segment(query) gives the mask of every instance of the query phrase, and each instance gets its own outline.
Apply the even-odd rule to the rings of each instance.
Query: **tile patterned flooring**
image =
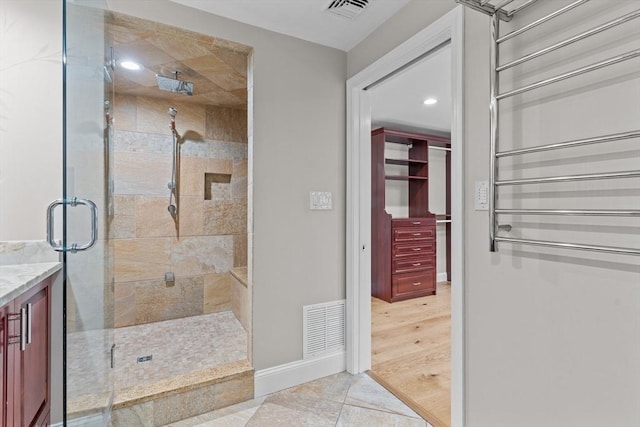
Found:
[[[115,377],[116,390],[229,363],[247,358],[247,333],[231,311],[222,312],[115,329],[116,354]],[[96,381],[96,372],[100,371],[95,361],[106,363],[100,352],[105,348],[103,331],[85,331],[68,335],[68,351],[69,387],[73,396],[98,392],[88,387],[93,383],[99,384],[105,382],[101,376]],[[144,363],[137,363],[137,357],[152,355],[152,361]]]
[[[151,381],[155,381],[173,376],[233,362],[247,358],[247,333],[231,311],[223,312],[121,328],[116,328],[116,340],[118,347],[115,375],[117,389]],[[137,363],[137,357],[152,355],[152,362]]]
[[[352,426],[381,427],[395,426],[400,427],[431,427],[427,422],[366,374],[352,375],[343,372],[259,398],[167,425],[166,427],[273,427],[279,426],[340,427]]]

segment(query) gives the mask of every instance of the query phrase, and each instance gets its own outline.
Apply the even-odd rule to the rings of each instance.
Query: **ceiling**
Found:
[[[331,0],[170,0],[177,3],[258,27],[338,49],[348,51],[369,35],[374,30],[407,4],[410,0],[372,0],[362,13],[352,20],[329,13],[325,11]]]
[[[243,45],[133,17],[112,13],[107,23],[107,33],[111,39],[117,61],[132,60],[139,62],[144,68],[138,71],[130,71],[117,67],[115,79],[115,88],[118,93],[239,108],[247,108],[247,58],[250,48]],[[451,132],[451,103],[450,46],[445,46],[405,69],[371,89],[373,126],[400,127],[406,130],[421,131]],[[171,76],[176,69],[180,71],[180,78],[194,83],[194,97],[159,90],[156,81],[156,74]],[[204,2],[197,0],[172,0],[181,3],[205,3],[212,7],[223,4],[247,4],[257,2],[262,5],[292,3],[296,4],[327,3],[314,0],[219,0]],[[438,98],[438,104],[428,106],[423,103],[428,96]],[[382,3],[397,3],[388,0],[373,0],[370,7]],[[350,22],[343,18],[330,16],[331,20],[337,19],[339,23]],[[308,20],[310,28],[317,18],[311,15]],[[299,16],[297,22],[303,22],[307,19]],[[355,20],[366,16],[368,9]],[[397,0],[398,3],[407,3],[403,0]],[[269,23],[267,18],[263,26]]]
[[[149,21],[115,13],[110,13],[107,18],[106,27],[107,36],[111,41],[117,66],[114,81],[116,93],[238,108],[247,108],[247,60],[250,47]],[[173,78],[175,70],[179,71],[178,78],[194,83],[194,95],[190,96],[159,90],[156,80],[156,73]],[[121,67],[122,61],[133,61],[143,67],[139,70],[128,70]]]
[[[372,127],[385,127],[402,128],[403,130],[425,132],[434,131],[447,133],[451,131],[452,104],[451,99],[451,49],[448,45],[432,53],[417,63],[393,76],[374,87],[370,89],[372,105]],[[431,97],[435,98],[439,101],[434,105],[425,105],[424,100]]]

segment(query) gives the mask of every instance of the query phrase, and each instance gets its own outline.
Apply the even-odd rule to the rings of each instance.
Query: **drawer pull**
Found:
[[[413,236],[421,236],[422,233],[413,233]]]
[[[414,263],[411,265],[415,266],[419,266],[422,264],[420,263]]]
[[[413,286],[417,286],[421,285],[421,282],[412,282],[412,283]]]
[[[414,248],[411,250],[415,251],[419,251],[422,249],[420,248]]]
[[[421,222],[419,221],[415,221],[411,223],[414,225],[421,225]]]

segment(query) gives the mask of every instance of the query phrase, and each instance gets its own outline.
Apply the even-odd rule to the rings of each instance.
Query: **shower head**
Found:
[[[157,82],[159,89],[175,93],[178,93],[193,96],[194,84],[191,82],[184,81],[177,78],[178,72],[175,72],[176,78],[169,77],[158,74],[156,76]]]
[[[169,107],[168,112],[168,113],[172,119],[175,119],[176,116],[178,111],[177,110],[177,109],[173,107]]]

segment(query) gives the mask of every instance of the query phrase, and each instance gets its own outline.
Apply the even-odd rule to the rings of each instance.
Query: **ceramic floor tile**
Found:
[[[383,411],[391,412],[415,418],[420,418],[417,414],[391,393],[366,374],[359,374],[352,378],[350,387],[344,404],[366,408],[377,409]]]
[[[344,404],[338,421],[335,427],[360,427],[364,426],[405,427],[426,427],[427,423],[423,420],[419,418],[408,417],[403,415],[395,414],[387,412],[353,406]]]
[[[277,426],[314,427],[335,427],[339,426],[350,427],[432,427],[381,386],[365,374],[354,376],[343,372],[271,394],[265,397],[248,401],[193,418],[171,424],[165,427],[271,427]],[[352,401],[353,405],[345,402]]]
[[[170,424],[167,427],[244,427],[255,413],[266,398],[262,397],[228,407],[212,412],[188,419]]]
[[[289,395],[304,396],[311,398],[334,401],[335,402],[344,403],[351,380],[352,376],[345,372],[336,374],[290,388],[274,394],[273,396],[278,396],[284,398]]]
[[[288,426],[311,427],[334,427],[339,416],[342,405],[341,403],[292,395],[285,396],[272,396],[267,397],[267,398],[247,424],[247,427]]]

